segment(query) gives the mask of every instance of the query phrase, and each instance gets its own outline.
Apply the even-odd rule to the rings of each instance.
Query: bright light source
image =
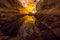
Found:
[[[36,9],[32,11],[32,14],[35,14],[37,12]]]

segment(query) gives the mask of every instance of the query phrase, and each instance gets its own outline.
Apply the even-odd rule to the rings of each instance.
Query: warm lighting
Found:
[[[28,7],[25,7],[21,6],[20,9],[19,9],[21,14],[29,14],[29,12],[35,13],[36,11],[36,7],[34,3],[33,2],[29,2],[27,6]]]
[[[35,22],[35,18],[33,16],[29,16],[28,15],[24,16],[21,20],[22,21],[23,20],[28,22],[29,23]]]
[[[34,16],[29,16],[28,14],[32,13],[32,15],[36,13],[36,5],[39,0],[36,0],[36,2],[33,0],[19,0],[21,4],[20,9],[19,7],[20,14],[26,14],[22,19],[21,17],[21,21],[25,21],[29,23],[35,22],[35,20]]]

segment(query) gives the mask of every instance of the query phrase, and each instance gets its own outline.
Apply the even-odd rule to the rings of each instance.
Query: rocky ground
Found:
[[[39,2],[37,6],[37,13],[34,15],[36,19],[35,23],[31,24],[26,23],[26,24],[25,26],[24,22],[20,23],[20,18],[24,17],[22,16],[25,16],[20,14],[18,9],[20,5],[19,5],[17,1],[15,0],[11,1],[13,0],[0,0],[0,40],[60,40],[60,0],[43,0],[43,2]],[[8,5],[8,6],[7,7],[7,5]],[[22,25],[22,26],[21,27],[21,25]]]

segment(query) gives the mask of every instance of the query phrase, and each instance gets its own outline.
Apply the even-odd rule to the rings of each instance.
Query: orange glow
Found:
[[[33,2],[29,2],[27,6],[28,7],[22,7],[21,5],[20,9],[19,9],[21,14],[29,14],[29,12],[33,12],[31,11],[36,10],[35,4]]]
[[[23,20],[28,22],[29,23],[35,22],[35,18],[31,16],[27,15],[25,16],[20,20],[22,21]]]
[[[28,14],[22,18],[21,17],[21,21],[27,21],[29,23],[35,22],[35,18],[31,16],[27,15],[31,13],[29,12],[35,13],[36,12],[35,9],[36,11],[36,6],[34,2],[31,0],[30,0],[27,5],[27,6],[25,5],[21,5],[19,9],[21,15],[22,14]],[[24,0],[24,1],[25,1],[26,0]]]

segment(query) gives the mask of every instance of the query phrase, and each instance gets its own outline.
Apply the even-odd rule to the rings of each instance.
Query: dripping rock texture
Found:
[[[34,15],[33,15],[36,19],[35,23],[29,24],[30,23],[26,23],[23,21],[24,22],[20,22],[21,20],[20,19],[26,15],[21,15],[19,12],[19,8],[21,5],[18,0],[0,0],[0,40],[60,40],[60,0],[44,0],[41,2],[39,1],[36,8],[37,8],[37,13]]]

